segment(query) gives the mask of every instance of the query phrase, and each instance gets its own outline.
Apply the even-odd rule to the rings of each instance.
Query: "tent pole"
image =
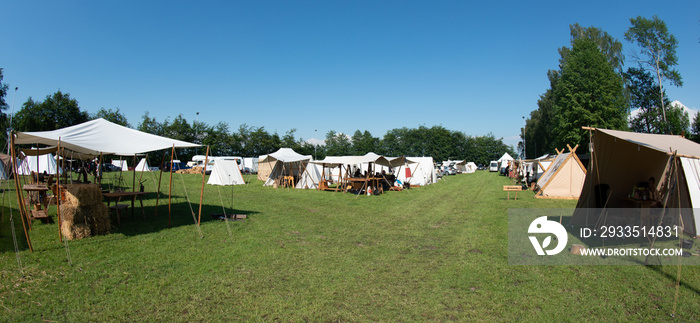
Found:
[[[198,218],[197,225],[199,226],[201,222],[202,203],[203,201],[203,193],[205,182],[206,172],[206,168],[208,164],[209,145],[208,144],[205,156],[205,162],[202,175],[202,180],[200,196],[200,201],[199,205]]]
[[[19,180],[19,175],[17,169],[16,161],[15,144],[15,136],[13,131],[11,134],[11,142],[10,144],[11,148],[12,162],[14,174],[14,180],[16,193],[18,201],[18,207],[20,212],[20,216],[22,223],[23,228],[28,245],[31,252],[33,252],[33,248],[31,242],[27,229],[27,225],[25,223],[26,220],[28,220],[26,213],[26,209],[24,207],[24,203],[22,194],[20,189]]]
[[[100,152],[99,161],[97,168],[98,176],[98,184],[101,189],[102,185],[102,172],[103,156],[103,152]]]
[[[60,166],[58,170],[57,168],[56,192],[53,193],[56,194],[57,216],[58,229],[59,239],[60,242],[63,242],[62,238],[61,229],[61,221],[60,202],[61,198],[60,185]],[[60,156],[60,151],[61,137],[59,137],[57,147],[57,155]],[[48,211],[48,202],[47,204],[47,213]]]
[[[136,190],[135,184],[136,180],[136,162],[137,156],[135,153],[132,160],[132,164],[135,165],[134,168],[132,179],[132,192],[135,192]]]
[[[171,227],[171,208],[172,188],[172,176],[173,170],[172,172],[173,165],[174,151],[175,147],[173,143],[170,160],[169,174],[170,172],[169,179],[169,186],[168,207],[168,217],[169,215],[168,222],[168,227]]]
[[[159,202],[160,192],[162,179],[163,169],[165,165],[165,161],[166,155],[164,152],[164,155],[160,165],[160,172],[158,182],[158,186],[156,194],[156,199],[155,212],[154,216],[157,217]]]

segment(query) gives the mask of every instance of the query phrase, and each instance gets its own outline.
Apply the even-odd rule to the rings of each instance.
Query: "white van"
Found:
[[[492,161],[490,162],[489,171],[492,172],[498,172],[499,170],[499,163],[496,161]]]

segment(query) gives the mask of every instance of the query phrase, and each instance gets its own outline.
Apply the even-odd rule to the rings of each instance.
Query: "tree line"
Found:
[[[325,135],[325,144],[316,146],[296,136],[296,129],[291,129],[282,135],[275,132],[271,133],[262,126],[254,126],[243,124],[233,131],[225,121],[212,125],[197,121],[189,121],[181,115],[160,121],[148,112],[144,113],[139,124],[131,125],[119,109],[110,109],[100,108],[96,113],[91,114],[81,109],[76,99],[60,91],[46,97],[43,101],[35,101],[30,97],[13,116],[11,126],[6,112],[7,105],[4,99],[9,86],[2,83],[2,71],[0,67],[0,124],[7,132],[10,128],[19,131],[45,131],[58,129],[74,125],[98,118],[102,118],[117,124],[153,134],[208,146],[210,156],[230,156],[255,157],[273,152],[283,147],[291,148],[301,154],[314,156],[315,159],[322,159],[326,156],[361,155],[371,152],[387,156],[432,156],[436,161],[465,159],[483,165],[498,158],[506,152],[515,156],[514,148],[505,144],[502,138],[497,138],[492,134],[480,136],[471,136],[459,131],[450,130],[440,126],[409,128],[399,128],[390,130],[382,137],[376,137],[366,130],[358,130],[351,136],[331,130]],[[205,155],[206,148],[181,149],[176,152],[178,159],[185,161],[190,160],[193,155]],[[166,152],[154,152],[148,157],[153,162],[160,162]],[[7,147],[7,136],[0,139],[2,146]]]
[[[521,133],[522,140],[517,149],[530,158],[553,152],[555,148],[562,149],[567,145],[583,147],[579,151],[587,151],[589,138],[584,126],[648,133],[684,135],[700,143],[700,117],[691,121],[687,113],[680,106],[672,106],[664,88],[665,83],[675,86],[683,86],[682,77],[675,67],[678,63],[676,52],[678,44],[676,38],[669,32],[665,23],[656,16],[650,19],[639,16],[630,20],[631,25],[624,35],[626,40],[636,46],[631,55],[634,66],[625,69],[625,56],[622,49],[622,43],[601,29],[594,27],[583,27],[578,24],[570,25],[571,44],[560,48],[559,69],[547,71],[550,86],[537,102],[537,109],[531,112]],[[635,117],[629,117],[632,109],[639,109]]]

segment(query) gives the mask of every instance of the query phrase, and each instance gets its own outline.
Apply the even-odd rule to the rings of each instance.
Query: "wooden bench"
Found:
[[[117,218],[117,224],[120,225],[120,220],[121,212],[124,211],[125,213],[128,207],[128,204],[114,204],[116,205],[109,206],[109,209],[114,212]]]
[[[522,190],[522,186],[520,185],[504,185],[503,187],[503,191],[507,191],[508,193],[507,199],[509,200],[509,195],[510,191],[515,191],[515,200],[517,200],[517,192]]]

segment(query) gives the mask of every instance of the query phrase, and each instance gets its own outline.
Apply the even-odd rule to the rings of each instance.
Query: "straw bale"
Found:
[[[101,201],[101,193],[99,189],[96,185],[86,185],[68,185],[66,192],[66,200],[60,205],[61,225],[61,232],[68,240],[79,239],[92,235],[105,234],[110,233],[111,225],[108,207]]]
[[[93,184],[69,184],[64,186],[65,190],[64,188],[66,203],[75,204],[79,206],[91,206],[99,204],[103,204],[102,199],[101,190],[97,185]]]
[[[64,237],[69,240],[75,240],[80,239],[91,236],[91,231],[90,227],[86,224],[82,223],[73,225],[69,225],[67,222],[63,222],[61,226],[61,231]]]

